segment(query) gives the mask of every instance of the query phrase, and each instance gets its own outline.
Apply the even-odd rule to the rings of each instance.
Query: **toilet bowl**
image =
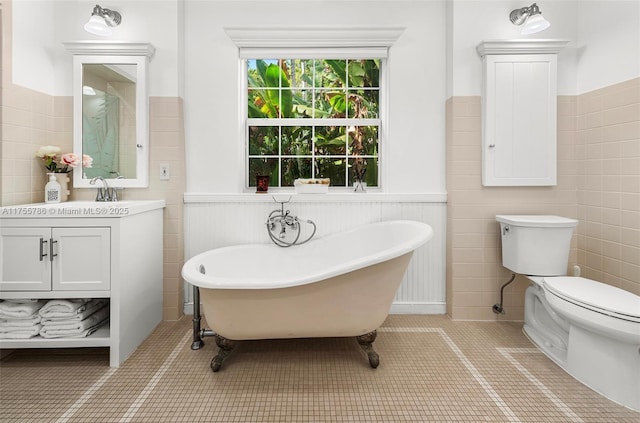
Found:
[[[512,216],[500,215],[495,218],[500,222],[502,235],[503,265],[514,272],[525,275],[532,283],[527,289],[525,295],[525,317],[524,332],[535,345],[558,365],[578,380],[604,396],[633,410],[640,411],[640,296],[607,284],[585,278],[565,276],[568,260],[571,236],[578,221],[554,216]]]

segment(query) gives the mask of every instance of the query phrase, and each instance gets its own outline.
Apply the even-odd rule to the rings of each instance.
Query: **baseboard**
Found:
[[[391,305],[390,314],[428,314],[439,315],[446,314],[446,303],[442,302],[417,303],[395,302]]]

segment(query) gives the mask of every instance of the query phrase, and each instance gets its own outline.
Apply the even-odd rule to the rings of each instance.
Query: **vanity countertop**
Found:
[[[52,204],[38,203],[0,207],[0,219],[9,218],[79,218],[90,217],[95,218],[99,217],[104,218],[119,218],[128,216],[165,207],[165,200],[125,200],[127,201],[107,202],[85,201],[72,201]]]

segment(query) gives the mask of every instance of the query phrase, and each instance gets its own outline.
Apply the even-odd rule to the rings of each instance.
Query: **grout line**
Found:
[[[571,410],[572,409],[562,401],[541,382],[534,376],[510,354],[515,353],[539,353],[538,349],[508,348],[497,348],[498,351],[521,373],[532,383],[559,409],[573,422],[583,422],[583,420]]]
[[[63,415],[56,420],[56,423],[64,423],[68,421],[93,395],[96,391],[100,389],[106,382],[118,369],[116,368],[111,368],[103,375],[90,387],[78,398],[75,403],[71,405]]]
[[[458,347],[442,328],[418,328],[396,327],[382,327],[377,330],[383,332],[399,332],[438,333],[445,341],[445,342],[492,400],[496,406],[500,409],[510,422],[520,422],[520,420],[500,396],[491,386],[489,382],[485,379],[477,369]]]
[[[124,415],[120,418],[119,422],[123,423],[130,422],[149,396],[153,391],[158,383],[175,360],[177,356],[192,335],[192,330],[189,330],[185,336],[181,339],[167,359],[164,362],[132,404]]]

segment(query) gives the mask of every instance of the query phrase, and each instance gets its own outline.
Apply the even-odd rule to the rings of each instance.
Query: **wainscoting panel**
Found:
[[[434,237],[425,245],[415,251],[405,276],[392,305],[391,313],[445,314],[445,293],[446,201],[427,199],[409,195],[404,199],[398,195],[393,195],[393,202],[376,195],[370,200],[345,201],[334,196],[327,196],[325,201],[320,201],[317,195],[308,196],[298,195],[285,205],[285,210],[290,210],[292,214],[313,220],[317,226],[316,238],[349,229],[362,224],[390,220],[414,220],[429,224],[434,229]],[[269,212],[281,206],[265,196],[264,200],[256,201],[254,196],[247,202],[247,195],[195,198],[187,194],[185,198],[185,261],[197,254],[214,248],[247,243],[270,243],[265,226]],[[193,301],[192,286],[185,282],[185,314],[192,314]]]

